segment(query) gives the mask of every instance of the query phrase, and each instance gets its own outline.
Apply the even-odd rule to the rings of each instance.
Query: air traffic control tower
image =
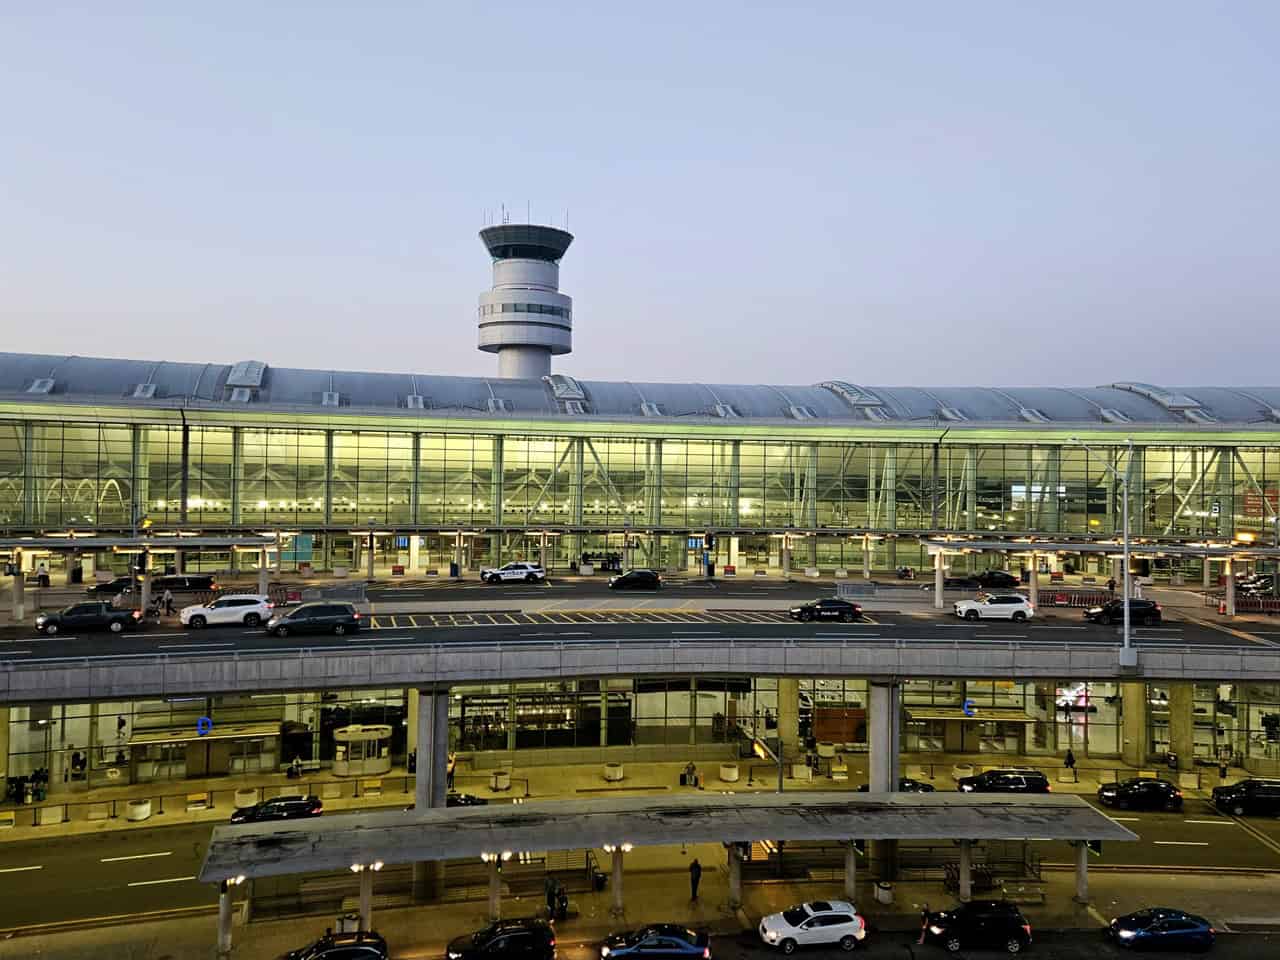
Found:
[[[526,224],[501,224],[482,229],[480,236],[493,259],[493,286],[479,298],[479,350],[498,354],[500,378],[537,379],[550,374],[551,356],[569,353],[572,348],[572,299],[558,292],[559,263],[574,238],[570,233],[550,226]]]

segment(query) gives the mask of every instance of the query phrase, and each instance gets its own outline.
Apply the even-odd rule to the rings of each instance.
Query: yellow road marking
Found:
[[[1188,615],[1186,619],[1192,622],[1216,631],[1220,632],[1264,646],[1275,647],[1275,643],[1254,635],[1243,630],[1238,629],[1210,620],[1204,620]]]

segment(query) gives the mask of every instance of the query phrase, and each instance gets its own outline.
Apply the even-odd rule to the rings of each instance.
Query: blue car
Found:
[[[1174,908],[1156,907],[1138,911],[1112,920],[1108,928],[1108,935],[1122,946],[1135,949],[1176,950],[1195,950],[1208,951],[1215,942],[1216,932],[1206,919]]]
[[[623,957],[638,958],[660,957],[666,960],[710,960],[711,956],[708,933],[704,931],[694,931],[677,924],[655,924],[629,932],[612,934],[604,940],[600,950],[601,960],[612,960]]]

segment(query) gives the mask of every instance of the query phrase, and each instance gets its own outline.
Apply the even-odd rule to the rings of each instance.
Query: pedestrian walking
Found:
[[[447,790],[453,790],[454,786],[456,761],[456,753],[452,751],[448,753],[447,761],[446,782]]]
[[[1116,580],[1112,576],[1107,582],[1108,591],[1113,599],[1115,595],[1116,584]]]
[[[173,615],[175,611],[174,598],[172,591],[167,587],[162,596],[162,600],[164,607],[164,611],[166,615]]]
[[[698,889],[702,873],[702,866],[696,857],[690,864],[689,869],[690,878],[691,900],[697,900],[698,896]]]
[[[549,918],[554,918],[557,893],[557,882],[549,873],[545,876],[544,883],[544,894]]]
[[[1079,783],[1078,776],[1076,769],[1076,760],[1072,750],[1069,747],[1065,756],[1064,765],[1071,773],[1075,782]]]

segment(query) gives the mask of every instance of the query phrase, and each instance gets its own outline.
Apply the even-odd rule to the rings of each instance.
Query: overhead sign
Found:
[[[964,700],[962,708],[965,715],[969,717],[972,717],[976,715],[975,701],[971,699]]]
[[[213,723],[210,717],[204,716],[197,719],[197,732],[199,736],[204,736],[210,733],[213,727]]]

